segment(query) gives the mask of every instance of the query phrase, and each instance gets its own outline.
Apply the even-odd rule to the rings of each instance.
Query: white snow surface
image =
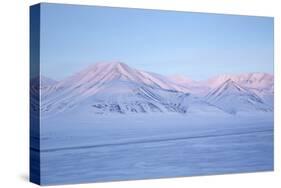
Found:
[[[171,114],[128,114],[124,116],[120,114],[102,115],[78,113],[70,113],[41,120],[41,149],[41,183],[45,185],[72,183],[92,182],[169,177],[250,172],[273,170],[273,121],[272,114],[264,113],[253,115],[246,114],[237,116],[225,114],[184,115],[177,113]]]

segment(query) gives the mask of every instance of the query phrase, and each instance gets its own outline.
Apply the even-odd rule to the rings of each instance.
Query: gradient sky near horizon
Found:
[[[165,75],[181,74],[196,80],[203,80],[216,75],[221,74],[252,72],[264,72],[273,73],[274,49],[273,18],[268,17],[238,16],[215,14],[208,14],[184,12],[135,9],[67,5],[42,3],[41,8],[41,74],[59,80],[71,75],[94,63],[101,62],[121,61],[135,68]]]

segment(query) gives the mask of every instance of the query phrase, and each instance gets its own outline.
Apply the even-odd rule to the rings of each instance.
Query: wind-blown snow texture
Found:
[[[137,70],[123,63],[116,62],[112,63],[98,63],[61,81],[56,81],[40,75],[40,88],[31,88],[31,95],[40,91],[41,145],[41,184],[56,184],[136,179],[200,175],[273,170],[273,164],[273,75],[262,73],[252,73],[236,75],[224,75],[212,78],[206,81],[195,81],[178,75],[169,77],[149,72]],[[37,105],[36,100],[31,100],[31,106]]]

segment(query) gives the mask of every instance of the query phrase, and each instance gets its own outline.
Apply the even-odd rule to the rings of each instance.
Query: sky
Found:
[[[262,72],[273,73],[274,44],[273,27],[273,17],[240,16],[169,11],[134,9],[87,6],[79,6],[56,4],[49,4],[43,3],[41,7],[41,27],[40,50],[41,74],[57,80],[65,78],[97,62],[111,62],[118,61],[123,62],[134,68],[166,75],[183,75],[196,80],[203,80],[219,74],[232,74],[250,72]]]

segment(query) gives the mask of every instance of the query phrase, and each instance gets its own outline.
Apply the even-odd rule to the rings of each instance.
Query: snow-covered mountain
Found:
[[[244,74],[230,75],[222,75],[214,77],[206,81],[205,84],[212,89],[216,88],[217,87],[226,81],[230,79],[247,89],[253,92],[261,98],[265,102],[272,107],[273,107],[273,103],[274,85],[274,76],[270,74],[266,73],[242,73]]]
[[[210,88],[206,85],[199,81],[196,81],[189,78],[185,76],[181,75],[172,75],[167,78],[173,82],[173,83],[181,86],[188,89],[191,93],[201,96],[206,95]]]
[[[219,80],[207,80],[212,87],[206,86],[205,82],[198,82],[182,77],[167,77],[154,73],[138,70],[120,62],[114,62],[112,63],[97,63],[77,73],[72,76],[57,82],[41,78],[41,111],[43,115],[48,115],[62,112],[81,111],[93,114],[100,114],[117,113],[121,114],[132,113],[163,113],[169,112],[186,114],[187,113],[232,113],[240,110],[247,111],[270,111],[271,108],[264,107],[264,102],[259,96],[249,89],[241,85],[235,81],[225,81],[219,84]],[[236,109],[229,108],[229,109],[222,108],[223,102],[227,103],[233,96],[238,96],[240,102]],[[203,94],[208,93],[207,97],[203,97]],[[254,103],[250,105],[243,104],[243,103]],[[266,84],[262,82],[265,88]],[[216,100],[220,97],[219,101]]]
[[[195,81],[185,76],[177,74],[178,75],[172,75],[168,77],[170,80],[178,84],[182,85],[186,85],[193,84]]]
[[[53,88],[51,87],[57,83],[57,81],[42,75],[38,76],[37,76],[30,79],[30,102],[31,112],[36,114],[39,108],[39,94],[41,98],[43,95],[41,94],[46,93]]]
[[[226,81],[230,79],[241,85],[242,85],[247,88],[252,89],[250,88],[257,89],[273,89],[274,79],[273,75],[266,73],[242,73],[244,74],[230,75],[231,74],[227,75],[227,74],[217,76],[207,80],[207,85],[214,88]]]
[[[272,108],[267,104],[257,95],[249,89],[245,88],[231,79],[229,79],[224,82],[215,88],[211,91],[209,93],[206,97],[206,101],[220,108],[229,113],[236,114],[234,113],[241,112],[262,111],[266,112],[271,111],[272,111]]]
[[[134,69],[123,63],[117,62],[112,63],[98,63],[66,79],[61,81],[53,86],[51,92],[43,93],[42,109],[43,113],[55,112],[68,110],[78,106],[84,108],[88,108],[95,113],[107,113],[112,112],[119,113],[140,112],[144,113],[149,112],[162,112],[169,111],[180,112],[184,110],[174,107],[173,100],[176,99],[180,95],[187,93],[188,89],[182,86],[175,84],[165,77],[154,73],[151,73]]]

